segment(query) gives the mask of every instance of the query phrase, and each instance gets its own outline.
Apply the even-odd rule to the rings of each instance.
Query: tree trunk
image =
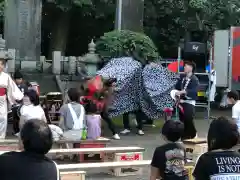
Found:
[[[56,22],[53,27],[53,29],[50,41],[50,47],[48,55],[50,55],[47,57],[51,58],[52,56],[52,52],[55,51],[61,51],[63,56],[65,53],[66,47],[68,39],[69,28],[70,24],[70,11],[66,11],[68,12],[60,12],[58,18],[57,16]]]

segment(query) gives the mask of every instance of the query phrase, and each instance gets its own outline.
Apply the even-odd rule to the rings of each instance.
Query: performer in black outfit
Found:
[[[12,109],[13,123],[13,133],[15,134],[19,132],[19,123],[20,117],[18,116],[18,112],[17,112],[20,106],[21,106],[21,102],[17,102],[18,104],[13,105]],[[16,84],[18,87],[22,92],[23,93],[27,91],[28,90],[28,86],[23,82],[23,75],[18,71],[16,71],[13,76],[14,79]]]
[[[193,121],[195,113],[195,106],[197,98],[197,92],[199,84],[199,80],[198,79],[194,74],[195,67],[195,63],[193,62],[185,62],[184,69],[184,74],[180,76],[180,78],[177,83],[175,87],[178,91],[175,95],[180,97],[180,104],[178,104],[182,107],[183,111],[179,111],[179,115],[180,121],[184,122],[184,133],[182,139],[191,139],[195,137],[197,132]]]

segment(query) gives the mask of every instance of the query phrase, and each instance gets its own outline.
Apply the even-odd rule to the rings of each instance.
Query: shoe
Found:
[[[138,130],[138,135],[144,135],[144,134],[143,130]]]
[[[126,129],[125,129],[119,133],[123,134],[127,134],[131,132],[130,130]]]
[[[113,139],[118,140],[120,140],[120,138],[118,134],[114,134],[113,137]]]
[[[19,131],[18,133],[14,134],[14,136],[19,137],[20,135]]]

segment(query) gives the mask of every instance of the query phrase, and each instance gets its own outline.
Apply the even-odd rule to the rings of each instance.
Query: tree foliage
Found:
[[[128,56],[133,56],[133,58],[139,61],[143,64],[144,64],[148,61],[157,61],[159,56],[158,52],[156,47],[150,38],[144,34],[140,33],[133,32],[128,30],[124,30],[120,31],[116,30],[114,31],[108,32],[103,35],[99,39],[96,43],[97,51],[100,56],[106,60],[113,58]]]
[[[145,1],[145,11],[144,26],[147,34],[151,36],[161,51],[166,51],[173,52],[179,42],[179,39],[184,37],[185,32],[193,30],[200,30],[208,32],[209,36],[212,34],[215,29],[225,29],[230,26],[234,26],[239,25],[240,13],[240,1],[236,0],[152,0],[148,1]]]

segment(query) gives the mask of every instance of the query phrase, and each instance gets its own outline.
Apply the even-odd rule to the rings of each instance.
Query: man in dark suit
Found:
[[[183,111],[179,111],[179,115],[180,121],[184,122],[184,133],[182,139],[191,139],[195,137],[197,132],[193,121],[195,113],[195,107],[197,98],[197,94],[199,83],[199,82],[198,78],[194,75],[194,71],[196,66],[194,62],[185,62],[184,69],[184,74],[180,76],[180,77],[175,87],[176,90],[178,90],[175,95],[180,97],[180,104],[179,104],[182,108]]]

